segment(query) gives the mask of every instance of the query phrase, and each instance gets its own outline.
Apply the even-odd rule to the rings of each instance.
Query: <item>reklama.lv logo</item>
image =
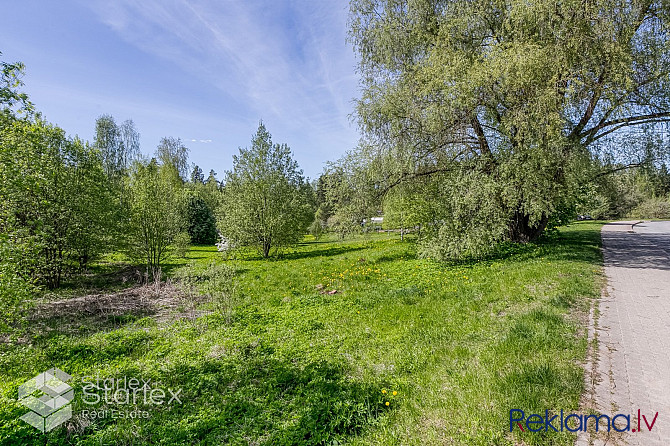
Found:
[[[649,423],[646,415],[642,414],[640,409],[636,410],[638,416],[620,413],[611,417],[605,414],[597,415],[593,414],[587,415],[572,413],[565,415],[562,408],[558,414],[545,410],[544,417],[540,414],[531,414],[526,417],[524,411],[520,409],[511,409],[509,413],[509,419],[510,433],[516,427],[525,432],[526,428],[529,432],[552,431],[557,432],[565,430],[571,432],[586,431],[589,425],[589,421],[592,420],[591,425],[597,433],[600,429],[609,431],[612,429],[618,432],[642,432],[642,421],[650,432],[659,417],[657,411]]]

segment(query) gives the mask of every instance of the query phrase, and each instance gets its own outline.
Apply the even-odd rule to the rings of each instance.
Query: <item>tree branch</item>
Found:
[[[381,197],[394,187],[410,179],[414,179],[439,173],[447,172],[453,170],[454,166],[450,163],[447,167],[435,168],[428,170],[417,172],[412,173],[408,172],[401,173],[399,177],[390,184],[382,189],[377,195],[377,197]],[[453,163],[456,159],[464,154],[466,150],[462,150],[453,157],[452,156],[451,162]]]
[[[592,117],[596,109],[597,104],[601,97],[603,89],[603,84],[607,70],[604,67],[598,78],[593,94],[585,111],[582,117],[579,122],[573,130],[570,136],[574,137],[580,134],[586,126]]]
[[[594,179],[597,178],[615,173],[621,171],[629,169],[642,167],[646,164],[648,163],[645,162],[640,162],[636,163],[633,163],[615,168],[610,169],[606,171],[600,172],[594,176]]]
[[[587,138],[584,144],[587,146],[600,139],[624,127],[628,126],[628,124],[621,124],[614,127],[604,132],[597,135],[592,135]],[[648,124],[652,123],[665,122],[670,122],[670,119],[665,119],[661,120],[657,120],[641,121],[636,123],[636,125]]]
[[[644,115],[633,116],[624,118],[615,119],[603,122],[583,132],[579,135],[580,139],[587,138],[588,144],[611,132],[620,128],[628,126],[637,125],[645,123],[663,122],[670,121],[670,111],[666,112],[660,112]],[[596,134],[601,130],[611,126],[616,126],[615,129],[608,131],[601,135]]]
[[[491,151],[485,134],[481,124],[480,125],[479,119],[475,116],[472,120],[472,126],[475,133],[477,137],[477,141],[481,151],[481,153],[489,157],[491,156]]]

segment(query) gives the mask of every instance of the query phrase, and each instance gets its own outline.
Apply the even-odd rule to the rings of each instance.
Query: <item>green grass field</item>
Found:
[[[231,287],[212,301],[184,302],[174,307],[174,312],[196,314],[200,318],[158,318],[141,308],[122,313],[37,318],[9,341],[0,343],[0,444],[97,445],[251,444],[461,445],[569,445],[575,438],[565,433],[509,433],[509,410],[516,407],[527,411],[578,410],[583,384],[582,362],[587,348],[585,319],[592,300],[599,295],[601,271],[599,223],[581,222],[540,243],[509,247],[494,258],[480,262],[448,264],[417,258],[412,241],[400,242],[398,234],[377,234],[346,241],[308,240],[275,260],[264,261],[250,254],[225,261],[213,248],[193,247],[187,260],[166,267],[168,275],[192,261],[196,270],[213,261],[230,265],[235,271]],[[80,414],[87,406],[75,397],[72,419],[45,436],[18,418],[27,410],[16,401],[19,384],[53,366],[72,374],[76,396],[82,393],[82,376],[147,378],[165,388],[180,389],[181,404],[131,407],[149,411],[148,419],[87,419]],[[77,296],[77,286],[50,299]],[[113,269],[100,265],[100,274]],[[211,290],[206,281],[198,286]]]

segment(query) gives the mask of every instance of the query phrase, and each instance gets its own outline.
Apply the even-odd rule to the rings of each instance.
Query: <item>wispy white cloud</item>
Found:
[[[191,139],[188,141],[193,142],[206,143],[210,143],[213,141],[210,139]]]
[[[305,0],[292,2],[236,1],[211,2],[201,1],[123,0],[111,3],[103,0],[89,3],[102,21],[126,41],[146,52],[174,63],[195,77],[194,82],[205,82],[222,91],[247,109],[248,119],[261,118],[279,123],[289,131],[311,132],[317,135],[313,139],[332,138],[350,141],[352,132],[348,116],[353,110],[351,101],[356,92],[353,52],[345,43],[347,0],[330,2]]]

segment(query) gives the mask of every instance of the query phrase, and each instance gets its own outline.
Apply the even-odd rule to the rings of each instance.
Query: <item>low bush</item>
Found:
[[[651,198],[647,199],[641,203],[632,211],[631,216],[635,218],[660,219],[670,218],[670,201],[668,198],[662,197],[660,198]]]

